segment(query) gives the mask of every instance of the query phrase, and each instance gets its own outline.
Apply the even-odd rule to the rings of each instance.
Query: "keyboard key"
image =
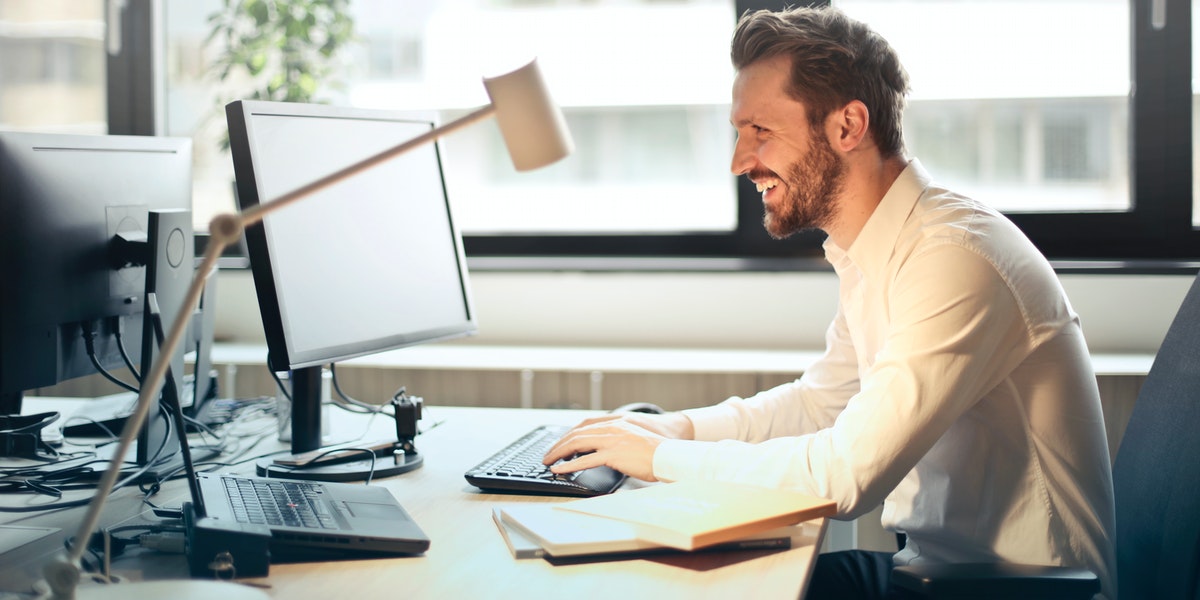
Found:
[[[253,481],[234,478],[224,478],[225,485],[235,518],[239,521],[257,524],[280,525],[318,529],[336,527],[336,521],[320,500],[322,492],[320,484],[298,484],[290,482]]]

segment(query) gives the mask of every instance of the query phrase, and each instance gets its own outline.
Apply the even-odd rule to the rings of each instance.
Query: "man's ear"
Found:
[[[869,112],[865,104],[858,100],[853,100],[832,113],[831,132],[831,142],[834,147],[846,152],[856,149],[869,135]]]

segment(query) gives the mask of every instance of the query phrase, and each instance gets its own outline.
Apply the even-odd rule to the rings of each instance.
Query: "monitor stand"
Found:
[[[187,464],[193,460],[205,460],[219,454],[219,450],[208,450],[193,456],[187,438],[187,427],[184,421],[177,379],[174,374],[173,367],[168,365],[161,393],[157,403],[159,415],[150,415],[139,434],[137,441],[137,456],[147,455],[146,461],[139,460],[138,465],[147,469],[138,479],[139,483],[158,482],[165,478],[184,473]],[[161,345],[165,336],[165,321],[155,292],[149,292],[146,298],[146,309],[147,326],[154,336],[156,345]],[[170,439],[156,440],[149,435],[151,419],[172,422],[167,428],[173,435]],[[160,444],[169,455],[150,463],[151,452],[157,452],[158,448],[141,448],[145,443]]]
[[[141,371],[147,378],[161,352],[162,332],[169,331],[178,319],[191,319],[190,311],[183,315],[186,294],[194,272],[191,212],[187,210],[150,210],[149,214],[146,253],[146,271],[141,358]],[[169,408],[173,403],[179,403],[184,369],[184,347],[180,343],[170,355],[163,357],[169,365],[160,395],[156,399],[157,409],[162,415],[150,414],[138,434],[136,451],[137,465],[149,468],[146,477],[159,478],[183,471],[179,443],[171,431]]]
[[[268,458],[260,459],[257,463],[257,474],[266,477],[316,481],[344,482],[383,478],[397,475],[419,468],[423,462],[423,456],[415,452],[410,453],[399,449],[382,451],[365,449],[361,452],[349,453],[350,459],[343,461],[331,460],[300,467],[292,467],[276,463],[278,459]],[[377,454],[373,466],[371,459],[366,458],[366,452],[372,452]]]
[[[322,369],[320,365],[293,370],[289,377],[292,387],[292,455],[283,457],[267,457],[257,461],[257,472],[259,476],[302,480],[346,482],[395,476],[418,468],[423,464],[423,457],[408,439],[357,451],[339,452],[317,458],[326,451],[321,450],[321,385]],[[372,460],[368,453],[375,455]]]

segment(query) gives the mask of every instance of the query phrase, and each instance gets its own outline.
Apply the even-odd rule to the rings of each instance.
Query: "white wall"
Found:
[[[611,346],[809,350],[824,348],[823,335],[836,303],[836,278],[830,273],[592,273],[570,272],[525,273],[473,272],[472,284],[481,333],[469,342],[504,345]],[[1092,352],[1154,353],[1194,277],[1158,275],[1065,275],[1060,278],[1081,318]],[[260,342],[264,339],[249,271],[225,271],[219,283],[217,334],[219,341]]]

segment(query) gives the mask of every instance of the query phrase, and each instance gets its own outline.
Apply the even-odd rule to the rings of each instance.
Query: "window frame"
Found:
[[[1077,212],[1013,213],[1007,215],[1047,257],[1067,267],[1084,268],[1089,263],[1156,270],[1172,267],[1172,263],[1200,259],[1200,234],[1192,226],[1191,6],[1189,0],[1135,0],[1131,2],[1132,76],[1134,93],[1130,97],[1131,210],[1117,213]],[[469,255],[522,254],[640,256],[732,257],[744,259],[819,258],[822,234],[808,234],[782,242],[769,238],[761,228],[761,196],[745,178],[738,178],[738,229],[728,234],[661,236],[630,236],[510,238],[469,237],[465,242]],[[759,9],[777,10],[794,3],[777,0],[735,0],[736,14]],[[1167,15],[1163,29],[1154,28],[1151,17],[1155,2],[1160,2]],[[808,5],[829,5],[829,0],[816,0]],[[1193,268],[1185,262],[1180,268]]]
[[[1133,91],[1130,97],[1130,178],[1131,210],[1117,213],[1017,213],[1008,215],[1048,258],[1061,261],[1126,261],[1132,263],[1167,263],[1200,258],[1200,234],[1192,225],[1192,119],[1191,8],[1189,0],[1135,0],[1131,3],[1132,69]],[[1161,30],[1153,27],[1151,15],[1157,2],[1169,15]]]
[[[1010,213],[1010,217],[1061,272],[1109,270],[1124,272],[1194,272],[1200,264],[1200,232],[1192,226],[1192,121],[1191,0],[1131,0],[1133,94],[1130,98],[1130,189],[1132,209],[1125,212]],[[767,270],[824,268],[821,232],[804,233],[782,241],[771,239],[762,228],[761,196],[746,178],[737,178],[737,228],[731,232],[634,235],[464,235],[464,245],[473,268],[492,270]],[[163,87],[161,61],[139,59],[139,49],[152,48],[140,56],[161,56],[165,32],[161,25],[162,0],[130,0],[126,9],[123,52],[109,59],[110,133],[152,134],[157,131]],[[735,0],[736,14],[797,4],[783,0]],[[1167,16],[1160,29],[1153,26],[1151,14],[1158,9]],[[830,0],[813,0],[809,5],[827,5]]]
[[[108,133],[115,135],[159,135],[164,131],[165,111],[163,100],[165,96],[164,49],[165,48],[162,0],[128,0],[123,4],[106,0],[107,24],[106,55]]]

